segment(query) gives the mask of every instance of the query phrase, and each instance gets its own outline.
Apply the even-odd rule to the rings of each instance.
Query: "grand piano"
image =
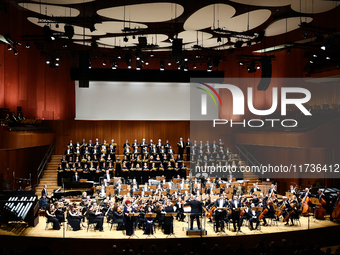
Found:
[[[59,190],[55,190],[53,193],[51,198],[54,200],[58,200],[61,199],[62,196],[65,197],[81,196],[83,191],[87,192],[88,195],[91,196],[93,195],[93,189],[94,183],[92,182],[86,181],[88,182],[80,182],[64,181],[63,186],[63,191]]]

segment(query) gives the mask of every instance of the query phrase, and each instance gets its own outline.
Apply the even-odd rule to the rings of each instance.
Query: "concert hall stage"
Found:
[[[91,227],[87,233],[86,229],[75,232],[61,228],[61,230],[52,230],[50,223],[45,231],[46,221],[45,217],[40,217],[40,223],[35,227],[24,228],[19,226],[9,226],[0,228],[0,233],[3,247],[13,247],[13,244],[20,244],[17,249],[30,246],[43,245],[49,246],[53,253],[61,253],[63,250],[73,254],[88,254],[88,252],[94,252],[97,254],[105,254],[112,250],[112,245],[116,245],[118,249],[122,250],[127,244],[137,247],[142,243],[147,252],[151,245],[155,244],[159,250],[163,250],[170,245],[175,249],[179,243],[184,248],[188,248],[199,245],[204,242],[208,245],[218,244],[222,249],[229,245],[233,248],[237,248],[241,243],[245,248],[254,247],[262,240],[266,245],[273,241],[280,244],[283,238],[290,242],[295,239],[299,243],[327,246],[339,245],[340,224],[326,220],[319,220],[315,221],[311,216],[308,222],[308,217],[300,217],[301,226],[285,226],[282,222],[278,222],[278,226],[275,225],[266,227],[261,226],[261,232],[256,232],[250,231],[248,227],[244,226],[242,228],[243,233],[238,233],[226,230],[226,233],[216,234],[213,230],[212,225],[206,225],[207,232],[207,236],[187,236],[185,230],[187,223],[175,222],[175,236],[168,237],[159,230],[156,230],[155,237],[144,235],[142,230],[137,230],[136,235],[140,238],[125,236],[123,231],[109,230],[107,223],[104,223],[104,232],[94,231]]]

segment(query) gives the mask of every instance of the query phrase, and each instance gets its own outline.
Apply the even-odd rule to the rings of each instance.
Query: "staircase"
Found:
[[[59,188],[58,183],[57,177],[58,173],[57,171],[59,164],[61,161],[62,155],[52,155],[51,159],[47,166],[47,170],[45,168],[43,176],[40,180],[39,184],[36,189],[36,195],[37,195],[39,199],[41,196],[41,192],[45,184],[47,185],[47,189],[49,197],[52,194],[53,190]]]

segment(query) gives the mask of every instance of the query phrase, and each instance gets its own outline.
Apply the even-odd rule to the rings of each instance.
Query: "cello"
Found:
[[[321,203],[317,205],[314,212],[314,217],[317,219],[324,219],[324,217],[326,213],[326,208],[325,210],[326,204],[326,200],[322,197],[321,197],[319,202]],[[324,195],[323,193],[320,194]],[[325,191],[327,189],[326,187]]]

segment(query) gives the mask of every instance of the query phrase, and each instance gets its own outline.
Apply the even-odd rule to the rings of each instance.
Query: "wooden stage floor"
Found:
[[[156,245],[159,250],[163,250],[171,246],[175,249],[179,243],[183,249],[189,249],[194,246],[199,248],[202,243],[206,243],[210,247],[216,244],[223,248],[229,245],[234,249],[241,245],[246,248],[254,247],[261,242],[268,246],[272,241],[279,243],[285,238],[289,243],[295,240],[301,243],[305,244],[309,243],[313,245],[322,242],[322,247],[329,246],[340,245],[339,232],[340,234],[340,222],[332,222],[327,219],[314,221],[311,216],[308,224],[308,217],[300,217],[301,226],[284,226],[284,222],[278,222],[278,226],[261,227],[262,233],[250,231],[247,226],[242,227],[243,234],[233,232],[226,230],[226,234],[219,235],[214,232],[211,224],[206,224],[207,235],[202,237],[198,235],[194,236],[187,236],[184,229],[188,224],[175,221],[175,233],[176,237],[168,237],[157,229],[154,237],[149,237],[143,234],[143,230],[137,230],[136,234],[139,238],[125,236],[123,231],[109,230],[107,223],[104,223],[104,232],[94,231],[93,229],[76,231],[71,231],[61,227],[61,230],[52,230],[51,225],[45,230],[46,222],[46,218],[40,217],[40,223],[35,227],[20,227],[20,225],[12,224],[0,227],[0,233],[1,247],[6,247],[9,249],[15,247],[18,249],[25,247],[37,247],[43,245],[49,248],[53,252],[50,254],[93,254],[105,254],[112,250],[112,245],[116,245],[119,250],[124,249],[128,244],[136,249],[142,244],[146,251],[150,251],[151,245]]]
[[[108,223],[104,222],[104,232],[95,231],[91,226],[88,231],[85,229],[77,231],[72,231],[70,228],[66,229],[62,225],[60,230],[53,230],[50,223],[45,231],[46,223],[46,218],[41,216],[40,216],[38,225],[35,227],[21,228],[14,225],[10,225],[6,227],[1,227],[0,231],[0,235],[24,236],[29,237],[72,238],[95,239],[129,239],[130,237],[125,235],[123,231],[117,231],[114,229],[116,225],[114,225],[111,231]],[[260,231],[251,231],[247,226],[243,226],[241,229],[243,233],[239,233],[233,232],[233,227],[230,223],[230,232],[227,228],[224,233],[219,234],[214,232],[212,223],[206,223],[206,227],[207,233],[206,238],[212,237],[233,236],[247,235],[270,234],[305,230],[339,226],[339,222],[330,222],[327,217],[325,220],[314,220],[313,217],[306,217],[300,217],[301,226],[297,224],[294,226],[285,226],[283,221],[277,221],[278,225],[274,225],[274,220],[272,226],[263,227],[261,223]],[[167,237],[168,235],[162,233],[161,229],[156,229],[154,235],[155,237],[143,235],[143,230],[137,229],[135,234],[141,239],[151,238],[155,238],[159,239],[164,238],[196,238],[201,236],[199,235],[191,235],[187,236],[184,228],[189,226],[187,222],[179,222],[175,220],[174,223],[174,231],[175,237],[171,236]],[[196,226],[196,222],[194,222],[194,227]],[[86,221],[84,226],[87,226]]]

